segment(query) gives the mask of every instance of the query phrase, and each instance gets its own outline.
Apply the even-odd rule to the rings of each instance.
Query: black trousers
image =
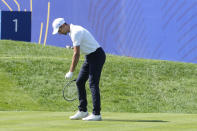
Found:
[[[85,84],[89,77],[89,84],[92,96],[93,108],[93,114],[98,115],[100,115],[101,106],[100,97],[99,83],[103,65],[104,65],[106,57],[105,53],[101,47],[96,50],[96,51],[85,56],[85,60],[82,66],[78,77],[76,82],[78,90],[79,100],[79,105],[78,107],[80,111],[87,111],[87,98],[86,93]]]

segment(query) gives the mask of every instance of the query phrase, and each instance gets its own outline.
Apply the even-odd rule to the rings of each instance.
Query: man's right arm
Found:
[[[70,72],[74,72],[75,69],[79,60],[80,56],[80,46],[74,46],[73,52],[74,51],[72,59],[72,62],[70,68]]]

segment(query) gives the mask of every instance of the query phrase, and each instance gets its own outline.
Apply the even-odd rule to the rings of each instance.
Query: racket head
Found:
[[[76,79],[68,81],[67,81],[63,89],[63,98],[67,101],[73,101],[77,99],[78,97],[78,93],[76,83]]]

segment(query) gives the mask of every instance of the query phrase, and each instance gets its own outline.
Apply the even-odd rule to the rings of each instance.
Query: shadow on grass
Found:
[[[168,122],[170,121],[156,120],[131,120],[117,119],[103,119],[103,121],[109,121],[114,122],[112,121],[117,122]]]

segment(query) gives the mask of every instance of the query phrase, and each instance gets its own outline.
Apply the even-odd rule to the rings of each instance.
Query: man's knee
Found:
[[[82,79],[77,79],[76,82],[77,87],[81,87],[85,86],[85,83],[86,81]]]

